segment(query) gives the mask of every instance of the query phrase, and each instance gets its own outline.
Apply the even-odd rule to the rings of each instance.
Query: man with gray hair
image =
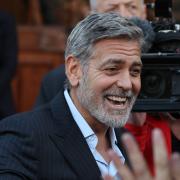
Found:
[[[143,1],[144,0],[90,0],[89,3],[91,12],[114,12],[123,16],[124,17],[131,17],[135,16],[139,18],[144,19],[146,18],[146,7]],[[63,88],[64,81],[66,77],[65,74],[64,69],[64,65],[61,65],[61,66],[53,70],[46,75],[43,80],[41,84],[40,91],[36,101],[35,106],[43,105],[44,104],[49,102],[56,96],[59,91],[59,90]]]
[[[101,175],[108,174],[115,177],[117,171],[112,162],[110,162],[106,154],[109,148],[112,148],[123,162],[124,158],[117,144],[117,139],[114,128],[124,126],[140,89],[141,58],[141,47],[143,43],[143,37],[142,32],[139,28],[129,21],[114,13],[96,14],[98,13],[89,16],[77,24],[68,38],[65,53],[65,67],[67,79],[66,88],[60,92],[51,103],[35,110],[34,111],[16,115],[3,120],[0,125],[0,179],[85,179],[98,179]]]
[[[125,128],[135,136],[144,155],[150,168],[152,173],[154,173],[154,165],[152,157],[152,153],[151,134],[152,130],[156,127],[162,129],[165,136],[167,147],[169,154],[171,153],[171,140],[169,124],[167,123],[166,119],[160,121],[156,118],[144,112],[139,113],[135,112],[130,114],[128,122],[125,127]],[[90,4],[91,12],[114,12],[120,15],[125,16],[129,18],[135,16],[145,20],[146,16],[146,8],[143,0],[90,0]],[[41,84],[40,92],[38,97],[36,101],[36,107],[50,102],[58,93],[62,88],[63,90],[64,81],[66,77],[64,67],[62,64],[61,66],[48,73],[44,78]],[[146,39],[146,43],[143,49],[149,49],[153,38],[153,34],[149,32],[152,28],[147,26],[146,28],[142,28]],[[141,27],[143,23],[139,23],[136,18],[136,23]]]
[[[121,17],[114,13],[108,13],[98,14],[96,13],[89,16],[79,23],[68,37],[65,55],[65,68],[67,77],[67,81],[65,89],[59,92],[52,102],[33,111],[15,115],[5,119],[0,122],[0,179],[4,180],[35,179],[65,179],[92,180],[104,178],[113,178],[118,179],[120,174],[124,178],[124,174],[117,164],[126,160],[121,152],[122,148],[118,146],[118,139],[114,128],[124,126],[129,116],[130,111],[139,92],[141,84],[140,77],[142,65],[141,60],[141,48],[143,44],[143,38],[142,31],[127,19]],[[161,159],[162,163],[159,163],[161,173],[169,167],[163,166],[169,164]],[[107,153],[109,149],[113,149],[114,154],[114,158]],[[163,180],[172,179],[171,174],[167,176],[162,176]],[[162,145],[160,154],[165,152]],[[134,158],[139,153],[135,150]],[[141,167],[145,163],[139,158],[142,163]],[[136,179],[142,174],[138,173]],[[149,179],[153,178],[148,173]],[[114,166],[113,159],[117,167]],[[144,172],[149,172],[146,168]],[[132,166],[134,169],[134,162]]]

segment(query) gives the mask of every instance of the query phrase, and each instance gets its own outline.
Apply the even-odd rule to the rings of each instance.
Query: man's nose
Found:
[[[118,87],[123,89],[126,90],[131,90],[132,88],[132,79],[129,73],[130,72],[125,72],[121,74],[117,77],[117,81],[116,82]]]

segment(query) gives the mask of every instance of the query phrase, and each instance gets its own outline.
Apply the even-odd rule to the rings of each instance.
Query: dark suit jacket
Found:
[[[14,19],[6,13],[0,12],[0,119],[4,118],[4,117],[9,115],[15,113],[15,109],[12,96],[11,83],[11,81],[15,72],[17,61],[17,46],[16,31],[16,27]]]
[[[0,122],[0,179],[5,180],[30,179],[34,180],[39,179],[55,180],[60,179],[64,179],[93,180],[100,179],[100,172],[95,160],[81,132],[73,119],[66,102],[62,91],[60,91],[50,104],[47,104],[32,111],[11,116],[5,119]]]

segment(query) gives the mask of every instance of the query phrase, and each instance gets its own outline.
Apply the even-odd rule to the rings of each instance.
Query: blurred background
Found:
[[[53,69],[64,63],[64,49],[67,35],[77,22],[86,16],[89,12],[89,0],[0,0],[0,11],[4,11],[15,17],[17,26],[18,46],[19,44],[18,55],[18,63],[16,72],[12,82],[13,94],[17,112],[20,112],[30,110],[33,106],[36,98],[39,92],[40,84],[44,75]],[[154,14],[153,7],[148,6],[147,12],[147,16],[150,21],[154,18]],[[154,0],[146,0],[145,3],[153,3]]]

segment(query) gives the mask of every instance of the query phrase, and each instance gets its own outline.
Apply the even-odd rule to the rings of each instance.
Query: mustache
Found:
[[[121,89],[123,88],[119,88],[115,87],[117,88],[111,88],[107,90],[102,94],[105,96],[109,96],[109,95],[113,96],[117,96],[124,97],[130,99],[134,98],[135,97],[137,96],[130,90],[126,90],[128,91]]]

